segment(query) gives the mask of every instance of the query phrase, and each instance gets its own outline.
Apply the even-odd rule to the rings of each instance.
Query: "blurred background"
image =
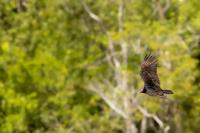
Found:
[[[200,95],[199,91],[200,79],[200,8],[200,4],[199,0],[47,0],[0,0],[0,132],[3,133],[196,133],[200,132]],[[165,99],[156,97],[152,97],[138,93],[143,86],[143,82],[139,75],[140,65],[145,55],[151,52],[159,57],[159,64],[158,73],[161,83],[162,89],[172,89],[174,94]]]

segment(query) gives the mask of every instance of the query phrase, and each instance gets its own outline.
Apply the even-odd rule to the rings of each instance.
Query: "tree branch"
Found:
[[[84,1],[85,0],[81,0],[81,2],[85,10],[89,15],[91,18],[99,23],[101,23],[102,22],[100,18],[90,10],[90,9]]]
[[[18,11],[26,11],[27,7],[27,0],[17,0],[17,7]]]
[[[159,117],[154,114],[150,114],[146,109],[141,106],[138,106],[139,111],[145,116],[151,118],[159,125],[162,130],[163,128],[164,133],[167,133],[169,131],[170,127],[168,126],[165,127],[163,122]]]
[[[146,133],[146,128],[147,120],[146,116],[144,116],[141,123],[141,127],[140,132],[142,133]]]
[[[89,85],[89,89],[95,92],[107,103],[110,108],[114,110],[114,111],[125,119],[128,119],[129,118],[127,114],[125,113],[127,112],[125,112],[121,109],[115,105],[115,103],[111,100],[99,89],[99,85],[95,84],[97,85],[91,84]]]
[[[120,33],[123,29],[123,12],[125,4],[125,0],[121,0],[118,8],[118,23],[119,31]]]
[[[153,118],[161,128],[164,128],[164,123],[155,115],[154,114],[150,114],[147,110],[140,106],[138,106],[139,111],[145,116],[148,117]]]

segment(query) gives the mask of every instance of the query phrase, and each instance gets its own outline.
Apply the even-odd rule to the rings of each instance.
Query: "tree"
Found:
[[[171,0],[142,0],[138,1],[124,0],[113,1],[91,0],[77,1],[63,0],[51,1],[23,0],[13,1],[1,0],[0,5],[0,113],[0,132],[4,133],[21,132],[71,132],[77,133],[94,132],[142,132],[196,132],[200,131],[198,118],[199,114],[198,71],[199,66],[197,61],[199,52],[198,48],[199,32],[199,4],[198,0],[189,1]],[[161,79],[161,87],[171,89],[176,93],[167,99],[160,99],[138,94],[143,85],[139,75],[139,67],[144,55],[151,51],[159,56],[159,64],[158,73]]]

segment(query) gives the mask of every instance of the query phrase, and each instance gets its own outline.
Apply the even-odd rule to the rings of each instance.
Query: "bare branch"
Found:
[[[141,133],[146,133],[146,127],[147,121],[146,116],[144,116],[141,123]]]
[[[166,0],[166,3],[164,8],[163,9],[163,14],[164,12],[165,14],[170,7],[170,3],[171,5],[170,0]]]
[[[161,128],[164,128],[164,123],[155,115],[154,114],[150,114],[147,110],[140,106],[138,106],[139,111],[145,116],[148,117],[153,118]]]
[[[125,5],[125,0],[121,0],[119,1],[118,14],[118,28],[119,32],[122,32],[123,30],[123,12]],[[127,49],[127,45],[123,39],[121,41],[122,54],[123,56],[123,61],[124,65],[127,65],[127,56],[128,55],[127,51],[128,53]]]
[[[95,14],[93,13],[84,1],[85,0],[81,0],[81,2],[85,10],[93,20],[98,21],[96,22],[101,23],[101,19]]]
[[[109,40],[109,52],[110,50],[111,57],[113,60],[114,64],[117,69],[119,69],[121,65],[120,64],[119,60],[117,58],[115,53],[114,46],[113,42],[110,36],[108,34]]]
[[[82,4],[86,12],[89,14],[90,18],[97,22],[100,26],[103,32],[107,35],[108,35],[108,34],[107,30],[102,21],[100,17],[93,12],[92,11],[89,7],[84,1],[85,0],[80,0],[80,1]]]
[[[109,56],[107,57],[109,64],[110,64],[112,65],[112,61],[110,60],[113,60],[114,66],[117,68],[121,67],[120,66],[120,64],[118,60],[115,55],[114,46],[111,36],[110,36],[102,22],[102,21],[99,16],[98,16],[94,13],[93,13],[86,3],[85,4],[84,0],[81,0],[81,2],[85,10],[89,15],[92,19],[99,23],[105,33],[108,37],[109,43],[109,51],[111,56]]]
[[[154,8],[153,15],[157,14],[158,13],[160,19],[164,19],[165,17],[165,15],[167,11],[170,7],[170,0],[165,0],[165,4],[164,2],[165,5],[163,6],[160,0],[152,0],[153,4],[152,2],[152,7]]]
[[[17,0],[17,10],[20,11],[26,11],[27,7],[27,0]]]
[[[129,118],[126,122],[126,130],[127,128],[126,133],[137,133],[137,128],[136,127],[130,119]]]
[[[108,98],[99,88],[99,86],[97,83],[94,87],[94,84],[90,84],[89,87],[92,91],[96,92],[108,105],[109,107],[110,105],[110,108],[114,110],[114,111],[125,119],[128,119],[129,118],[125,111],[124,111],[115,105],[115,103]]]
[[[118,9],[118,22],[119,32],[121,32],[123,28],[123,11],[125,4],[125,0],[122,0],[118,3],[120,3]]]

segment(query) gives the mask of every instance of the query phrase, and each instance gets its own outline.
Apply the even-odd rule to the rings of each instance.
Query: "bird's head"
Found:
[[[144,88],[139,92],[142,93],[146,93],[146,89]]]

